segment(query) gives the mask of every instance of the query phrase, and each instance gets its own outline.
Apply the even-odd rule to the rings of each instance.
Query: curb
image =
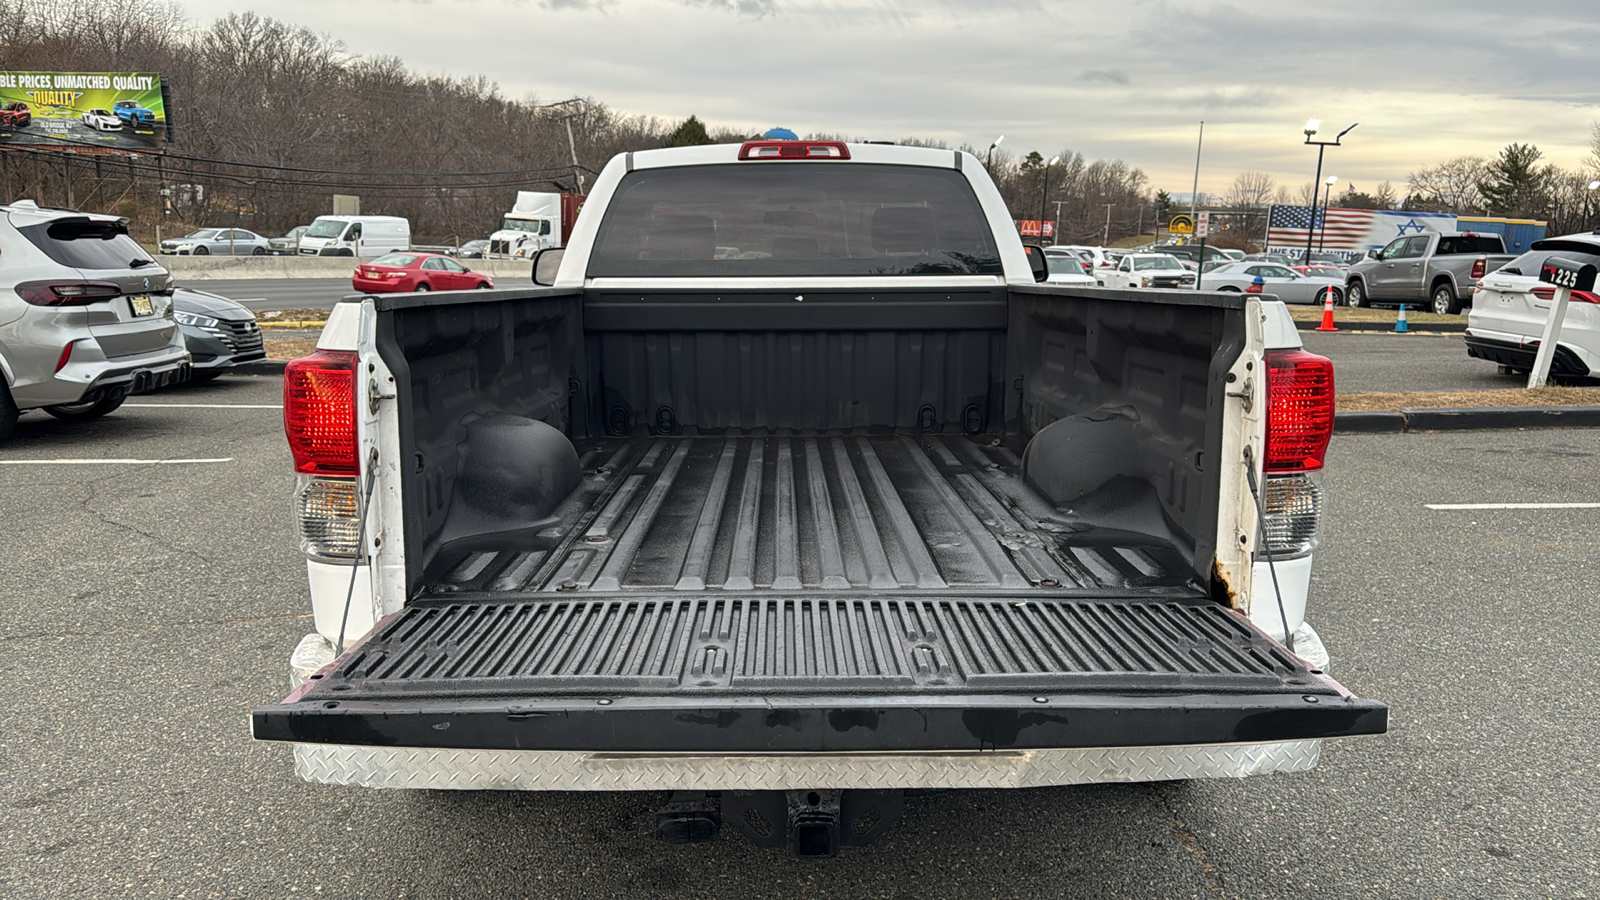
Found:
[[[1382,434],[1401,433],[1406,430],[1406,418],[1401,412],[1358,411],[1336,413],[1334,432],[1342,434]]]
[[[1467,323],[1442,323],[1426,324],[1408,323],[1408,333],[1464,333],[1467,329]],[[1347,322],[1349,323],[1335,323],[1339,331],[1360,332],[1370,333],[1374,332],[1393,333],[1393,324],[1380,322]],[[1319,322],[1295,320],[1298,331],[1316,331]]]
[[[1571,407],[1501,407],[1479,408],[1405,409],[1391,412],[1336,412],[1334,432],[1341,434],[1386,434],[1447,431],[1525,429],[1532,428],[1600,428],[1600,406],[1575,406]]]

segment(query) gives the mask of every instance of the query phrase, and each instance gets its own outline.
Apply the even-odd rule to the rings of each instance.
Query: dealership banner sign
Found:
[[[170,135],[165,88],[160,75],[149,73],[20,72],[0,71],[0,145],[47,147],[58,149],[160,150]]]

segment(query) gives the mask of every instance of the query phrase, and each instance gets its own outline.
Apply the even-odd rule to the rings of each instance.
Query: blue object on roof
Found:
[[[798,135],[790,129],[778,127],[769,130],[763,134],[763,138],[774,140],[799,140]]]

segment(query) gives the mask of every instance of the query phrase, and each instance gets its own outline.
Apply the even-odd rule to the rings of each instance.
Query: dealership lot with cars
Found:
[[[0,608],[11,699],[0,712],[0,809],[6,823],[7,891],[22,896],[330,895],[361,896],[686,896],[713,882],[728,896],[754,896],[781,886],[815,896],[981,896],[1003,881],[1010,896],[1113,896],[1579,896],[1600,879],[1600,825],[1572,809],[1600,760],[1588,730],[1590,700],[1600,688],[1585,645],[1548,623],[1586,620],[1600,509],[1459,509],[1460,505],[1594,502],[1581,488],[1600,455],[1600,430],[1334,437],[1329,472],[1330,529],[1313,582],[1336,677],[1389,701],[1397,723],[1389,737],[1330,747],[1316,771],[1233,781],[912,794],[902,821],[879,842],[820,865],[727,839],[692,849],[661,844],[651,836],[654,804],[640,795],[314,789],[293,777],[285,747],[248,741],[244,711],[285,691],[281,649],[307,630],[306,586],[290,511],[277,377],[235,377],[131,399],[115,415],[81,426],[29,416],[0,452],[0,516],[30,540],[7,544],[8,600]],[[1540,597],[1539,616],[1527,615],[1528,596]]]

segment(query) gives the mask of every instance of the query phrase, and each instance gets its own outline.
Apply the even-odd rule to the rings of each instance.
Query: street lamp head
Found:
[[[1304,130],[1305,135],[1309,138],[1317,133],[1320,127],[1320,120],[1314,118],[1307,120]]]
[[[1005,139],[1005,135],[1002,134],[993,141],[988,149],[994,149],[998,147]]]
[[[1334,175],[1331,175],[1325,180],[1325,184],[1331,187],[1336,184],[1338,180],[1338,176]]]
[[[1594,191],[1600,188],[1600,179],[1591,181],[1587,186],[1588,191]]]
[[[1060,156],[1054,156],[1048,161],[1047,166],[1054,166],[1060,162]]]

